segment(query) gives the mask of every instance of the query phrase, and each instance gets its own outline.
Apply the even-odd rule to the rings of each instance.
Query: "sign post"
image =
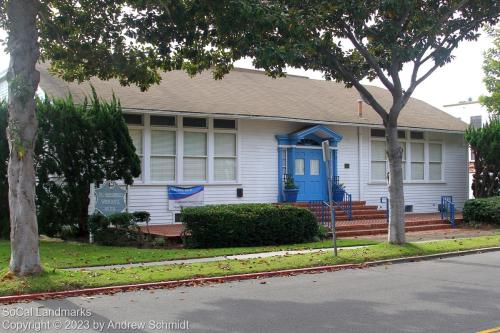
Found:
[[[333,179],[331,173],[331,169],[330,165],[331,155],[329,142],[330,141],[326,140],[322,142],[323,161],[325,162],[326,173],[328,186],[329,207],[330,215],[332,226],[332,234],[334,250],[334,255],[336,258],[337,254],[336,230],[336,224],[333,203],[333,192],[332,194]]]

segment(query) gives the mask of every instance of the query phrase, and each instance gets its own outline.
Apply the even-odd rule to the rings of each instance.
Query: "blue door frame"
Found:
[[[335,178],[338,174],[337,159],[337,144],[343,139],[340,135],[324,125],[316,125],[285,135],[280,135],[276,136],[278,143],[278,201],[283,203],[284,199],[283,191],[285,178],[289,175],[294,177],[295,182],[299,189],[298,201],[328,200],[328,194],[325,164],[322,158],[321,142],[327,139],[330,143],[331,149],[330,167]],[[303,170],[296,170],[296,162],[298,167],[303,165]]]

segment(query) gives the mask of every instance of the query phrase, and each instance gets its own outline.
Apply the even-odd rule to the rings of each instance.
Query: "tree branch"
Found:
[[[366,48],[361,42],[359,42],[352,32],[344,24],[344,32],[349,40],[351,41],[357,50],[361,53],[368,63],[375,71],[377,75],[386,88],[392,92],[394,88],[393,83],[391,83],[374,57]]]

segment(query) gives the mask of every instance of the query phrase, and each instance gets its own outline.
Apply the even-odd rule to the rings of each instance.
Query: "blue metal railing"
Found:
[[[386,218],[386,222],[389,223],[389,198],[387,197],[380,197],[380,203],[383,204],[385,203],[386,208],[385,211]]]
[[[329,204],[327,202],[319,200],[315,200],[317,201],[309,201],[308,206],[309,210],[313,212],[317,219],[318,223],[330,229],[331,231],[332,226],[332,222],[331,220],[329,208]],[[333,216],[334,220],[336,218],[335,211],[334,209],[333,211]]]
[[[452,227],[455,227],[455,203],[454,205],[452,196],[441,196],[441,219],[443,220],[447,220],[451,223]]]
[[[333,192],[334,196],[333,200],[333,204],[344,212],[347,216],[349,220],[352,220],[352,196],[350,193],[346,192],[344,188],[340,184],[338,175],[333,178]]]

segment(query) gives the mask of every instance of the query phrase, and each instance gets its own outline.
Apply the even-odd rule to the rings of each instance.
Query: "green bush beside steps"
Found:
[[[234,205],[218,205],[184,208],[181,213],[181,218],[186,228],[188,246],[195,247],[218,247],[275,245],[308,242],[318,238],[319,230],[315,217],[309,210],[294,206],[266,204],[236,204]]]
[[[471,224],[489,224],[493,225],[500,226],[500,196],[486,198],[474,199],[466,201],[463,211],[463,216],[464,222]]]

